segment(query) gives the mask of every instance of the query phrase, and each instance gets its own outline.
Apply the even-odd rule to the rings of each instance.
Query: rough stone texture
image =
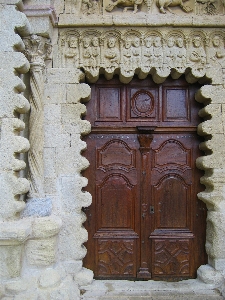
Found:
[[[14,173],[25,168],[25,162],[15,158],[16,153],[26,152],[29,148],[29,142],[24,138],[17,135],[24,129],[24,123],[14,116],[15,113],[26,113],[29,109],[29,103],[21,93],[25,88],[21,79],[15,74],[15,70],[19,73],[27,72],[29,68],[29,64],[24,55],[18,52],[14,52],[14,48],[20,50],[24,49],[24,45],[19,35],[15,33],[15,27],[21,35],[29,33],[29,24],[25,17],[21,12],[17,11],[14,5],[7,5],[4,3],[0,8],[0,17],[1,21],[0,28],[1,35],[3,42],[0,49],[1,73],[0,78],[1,84],[0,95],[1,93],[0,118],[0,130],[1,134],[0,141],[0,174],[2,186],[1,195],[1,208],[0,221],[17,218],[16,214],[22,210],[24,206],[23,202],[19,200],[18,195],[28,192],[29,184],[27,180],[22,178],[17,178]],[[15,4],[18,4],[18,0]]]
[[[25,85],[18,75],[29,71],[29,64],[24,54],[25,46],[20,36],[25,36],[29,34],[30,26],[25,15],[17,10],[22,8],[22,1],[9,1],[0,1],[0,35],[2,42],[0,48],[1,71],[0,106],[0,174],[1,186],[0,241],[0,299],[67,299],[78,298],[79,291],[71,276],[66,276],[63,268],[46,273],[40,266],[46,266],[50,267],[56,262],[57,236],[61,226],[60,218],[51,216],[42,217],[51,213],[51,203],[48,209],[43,207],[43,202],[31,201],[24,212],[23,219],[19,219],[21,210],[25,207],[25,203],[20,200],[20,195],[28,192],[30,185],[27,179],[20,177],[18,172],[26,167],[25,161],[19,159],[19,154],[28,151],[30,142],[24,137],[20,136],[20,132],[24,130],[25,124],[17,117],[29,111],[30,105],[28,101],[21,93],[25,90]],[[31,63],[42,56],[40,46],[39,51],[34,57],[31,52],[26,52]],[[57,278],[57,286],[51,284]],[[36,38],[34,44],[41,38]],[[47,281],[45,276],[51,276]],[[37,213],[39,218],[34,218]],[[38,81],[43,79],[39,76]],[[41,83],[37,82],[39,88]],[[33,98],[37,99],[36,94]]]
[[[199,279],[208,284],[215,284],[216,286],[220,286],[223,281],[224,281],[223,274],[219,272],[218,272],[212,267],[208,265],[203,265],[198,269],[197,273],[198,275],[198,279]]]
[[[1,283],[16,277],[20,276],[22,264],[23,246],[24,243],[31,233],[30,222],[19,222],[19,212],[24,208],[25,203],[20,200],[20,195],[26,193],[29,189],[29,184],[28,180],[19,176],[19,171],[23,170],[26,166],[25,162],[19,158],[19,154],[27,152],[29,148],[29,144],[28,140],[20,135],[20,132],[24,130],[25,124],[18,118],[19,114],[23,114],[28,112],[30,107],[29,102],[21,93],[25,90],[25,86],[19,76],[29,70],[29,63],[23,54],[17,51],[23,51],[24,45],[20,36],[29,34],[29,24],[24,14],[18,11],[15,7],[22,8],[22,1],[1,1],[0,8],[0,33],[1,41],[0,51],[1,71],[0,80],[1,84],[0,91],[0,180],[1,184],[0,197],[0,204],[1,208],[0,217],[0,279]],[[0,293],[2,298],[6,290],[4,285]],[[16,285],[14,290],[17,290]]]
[[[22,246],[20,245],[15,245],[11,246],[1,246],[0,249],[0,273],[1,279],[7,279],[15,277],[17,277],[20,275],[21,265]]]
[[[216,86],[208,86],[206,85],[200,89],[196,96],[197,101],[201,102],[205,102],[208,104],[199,113],[201,117],[206,117],[210,116],[209,120],[206,121],[199,125],[198,130],[199,134],[207,136],[211,135],[211,139],[201,144],[200,148],[205,151],[207,155],[197,159],[197,166],[204,170],[208,170],[203,178],[201,178],[201,182],[206,185],[206,190],[197,195],[207,204],[209,210],[207,220],[207,236],[206,247],[209,258],[209,262],[215,269],[220,271],[224,270],[224,260],[225,254],[224,249],[225,245],[224,234],[224,216],[225,218],[224,210],[225,206],[224,189],[224,158],[225,154],[224,149],[225,142],[224,133],[224,124],[223,111],[222,107],[224,102],[225,90],[222,85]]]
[[[83,244],[87,239],[87,233],[82,224],[86,218],[80,208],[90,205],[91,201],[90,193],[82,192],[82,188],[87,185],[87,180],[80,175],[81,170],[85,169],[89,164],[87,160],[81,156],[81,152],[86,148],[86,144],[81,140],[81,135],[86,134],[91,131],[89,122],[81,120],[81,117],[86,111],[85,105],[80,102],[88,101],[90,94],[90,87],[86,84],[81,84],[77,83],[84,77],[82,73],[72,69],[52,69],[48,71],[45,93],[45,105],[44,109],[45,113],[45,171],[45,179],[52,183],[56,188],[49,191],[52,194],[56,194],[60,203],[57,209],[62,219],[63,223],[59,236],[58,253],[60,259],[69,273],[75,275],[81,272],[88,283],[93,277],[92,273],[88,270],[82,269],[81,259],[87,254]],[[54,164],[47,154],[54,154]],[[51,87],[57,85],[57,93],[53,92]],[[76,279],[77,283],[80,280]]]

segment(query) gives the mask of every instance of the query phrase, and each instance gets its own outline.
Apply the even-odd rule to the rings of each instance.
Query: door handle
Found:
[[[154,206],[150,206],[150,214],[154,214]]]

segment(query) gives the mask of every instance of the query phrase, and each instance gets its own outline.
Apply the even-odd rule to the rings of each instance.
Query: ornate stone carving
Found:
[[[23,39],[26,47],[24,52],[31,64],[30,73],[30,85],[31,89],[30,102],[31,108],[29,124],[29,140],[31,145],[30,150],[28,154],[29,170],[29,177],[31,185],[30,192],[30,197],[34,198],[36,197],[40,198],[44,196],[43,186],[44,188],[43,179],[44,174],[43,161],[44,134],[43,127],[43,105],[44,77],[45,60],[50,59],[51,50],[52,48],[49,40],[45,38],[35,35],[33,35],[29,38]]]
[[[142,49],[142,56],[143,54],[142,63],[142,68],[145,73],[148,73],[150,70],[150,65],[152,65],[153,61],[153,54],[154,56],[153,49],[153,39],[150,37],[146,37],[144,40],[144,45]]]
[[[81,7],[81,13],[82,11],[83,15],[87,15],[85,16],[92,14],[99,14],[100,10],[100,6],[99,5],[100,1],[96,0],[82,0]]]
[[[184,41],[182,37],[178,37],[176,40],[176,48],[174,49],[175,53],[175,67],[178,71],[183,72],[184,68],[185,70],[186,62],[186,49],[184,45]]]
[[[175,65],[175,40],[172,36],[167,39],[167,44],[164,50],[164,65],[169,68],[173,68]]]
[[[201,76],[200,74],[204,74],[205,67],[206,63],[206,54],[205,50],[203,46],[203,41],[201,36],[200,35],[197,35],[193,36],[191,41],[191,45],[189,49],[189,57],[190,65],[195,72],[199,73],[199,77]]]
[[[122,66],[126,74],[129,76],[130,73],[131,75],[133,71],[132,64],[132,49],[131,47],[132,43],[130,39],[126,39],[128,40],[124,41],[124,46],[122,50]]]
[[[133,13],[136,13],[138,10],[138,6],[142,4],[143,0],[118,0],[114,2],[113,1],[108,5],[107,5],[105,9],[107,12],[111,12],[115,7],[124,7],[123,12],[125,12],[129,9],[133,9]]]
[[[45,60],[50,59],[51,59],[50,54],[51,56],[52,46],[49,39],[36,35],[32,35],[32,36],[23,40],[25,45],[25,49],[24,53],[31,64],[34,63],[41,64],[45,64]]]
[[[93,75],[98,74],[100,66],[100,55],[101,51],[100,50],[99,39],[98,37],[93,35],[92,37],[87,36],[83,38],[83,46],[82,50],[83,58],[83,62],[85,69]]]
[[[105,60],[105,64],[106,72],[111,73],[113,73],[115,69],[116,69],[119,67],[120,59],[120,52],[118,48],[116,37],[115,37],[112,36],[107,39],[107,46],[105,50],[104,56]]]
[[[65,0],[65,14],[72,14],[79,15],[84,18],[84,19],[90,15],[93,17],[104,14],[117,14],[121,15],[125,13],[127,17],[133,13],[142,13],[156,15],[161,13],[166,14],[166,12],[175,13],[179,15],[191,14],[194,15],[225,15],[225,5],[224,0],[203,0],[189,1],[187,5],[185,2],[189,0],[155,0],[157,1],[149,0],[79,0]]]
[[[206,14],[208,15],[212,15],[221,14],[223,11],[224,1],[206,0],[196,0],[196,10],[197,14],[202,15]]]
[[[208,53],[208,60],[207,62],[211,65],[219,67],[225,68],[225,56],[224,41],[224,37],[219,33],[214,33],[216,34],[211,37],[211,44],[209,44]]]
[[[225,56],[224,41],[225,33],[222,31],[207,31],[193,30],[189,32],[181,30],[174,30],[164,31],[164,35],[160,31],[152,30],[126,30],[116,31],[106,29],[101,31],[87,30],[62,30],[59,44],[61,48],[61,56],[58,61],[58,67],[76,68],[80,67],[84,69],[90,80],[94,81],[98,78],[100,68],[104,69],[105,74],[109,80],[120,68],[123,78],[130,78],[136,73],[140,74],[145,77],[149,73],[153,74],[154,80],[158,80],[154,74],[162,78],[166,78],[171,73],[174,78],[178,78],[182,74],[184,74],[187,68],[190,68],[194,78],[199,78],[205,75],[208,65],[214,66],[221,69],[225,68]]]
[[[68,38],[66,45],[64,57],[65,58],[65,62],[64,66],[68,67],[71,66],[78,67],[79,65],[79,56],[78,39],[76,36],[72,35]]]
[[[172,13],[170,7],[174,7],[179,6],[183,11],[187,13],[192,11],[193,9],[189,7],[184,5],[184,1],[188,1],[186,0],[158,0],[159,11],[164,14],[166,13],[165,9]]]
[[[162,68],[163,62],[163,50],[161,37],[157,36],[154,39],[153,44],[154,48],[153,46],[153,66],[157,68]]]

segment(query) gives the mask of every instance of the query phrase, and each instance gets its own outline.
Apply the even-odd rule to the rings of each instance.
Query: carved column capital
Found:
[[[52,47],[50,39],[40,36],[36,35],[32,35],[29,37],[24,39],[25,48],[24,53],[31,65],[31,68],[37,68],[37,66],[45,68],[45,62],[46,60],[50,60],[51,58]]]

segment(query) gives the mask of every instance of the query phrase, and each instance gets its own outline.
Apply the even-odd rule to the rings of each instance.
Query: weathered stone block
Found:
[[[14,245],[12,246],[1,246],[0,249],[0,277],[2,280],[16,277],[20,276],[21,266],[22,251],[23,249],[22,245]]]
[[[44,97],[45,104],[57,104],[66,103],[66,84],[58,83],[56,86],[49,78],[49,84],[48,82],[45,86]]]
[[[26,256],[28,264],[38,266],[48,266],[52,264],[56,261],[56,247],[57,243],[55,237],[52,237],[47,239],[29,240],[26,244],[25,248]]]
[[[197,275],[199,279],[208,284],[215,284],[216,286],[220,286],[223,281],[223,275],[219,272],[215,270],[212,266],[208,265],[202,265],[197,271]]]
[[[73,212],[73,213],[68,214],[68,213],[62,216],[63,224],[62,228],[59,235],[59,248],[58,252],[60,260],[78,260],[83,259],[83,258],[86,254],[86,249],[83,245],[83,244],[87,239],[88,237],[87,232],[82,226],[83,221],[84,223],[85,218],[82,214],[78,214]]]
[[[57,125],[61,120],[61,105],[55,104],[46,104],[44,107],[44,120],[45,124],[53,124]]]
[[[52,69],[48,69],[47,72],[47,83],[61,84],[66,83],[64,84],[75,83],[80,83],[80,81],[84,79],[84,74],[78,69],[72,69],[58,68],[54,68]]]
[[[61,280],[61,276],[60,275],[56,270],[52,269],[48,268],[50,269],[46,269],[41,275],[39,279],[39,284],[41,288],[55,287],[55,286],[59,285],[59,284]]]
[[[81,102],[81,100],[85,102],[89,100],[90,99],[91,89],[89,85],[83,83],[81,84],[69,84],[66,86],[67,92],[67,103],[77,103]]]

